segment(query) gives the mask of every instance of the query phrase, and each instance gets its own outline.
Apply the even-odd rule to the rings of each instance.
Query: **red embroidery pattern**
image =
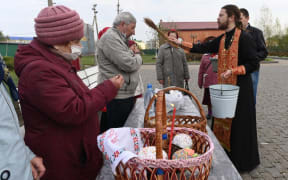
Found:
[[[104,145],[104,141],[106,134],[106,132],[104,132],[100,137],[100,148],[101,152],[105,153],[104,152],[105,150]]]
[[[139,151],[140,151],[139,144],[139,138],[135,130],[136,129],[130,128],[130,132],[133,139],[134,145],[134,149],[137,155],[138,155]]]
[[[108,134],[107,137],[106,136],[106,132],[101,135],[100,138],[100,149],[104,154],[105,159],[110,161],[110,163],[112,163],[113,165],[113,163],[119,156],[124,150],[125,152],[125,148],[120,148],[122,149],[117,150],[113,153],[111,157],[110,158],[107,152],[105,152],[104,143],[104,141],[105,137],[106,137],[108,141],[109,140],[111,139],[111,143],[115,144],[115,143],[119,141],[118,136],[114,129],[111,129]]]
[[[111,141],[114,145],[118,140],[118,137],[116,136],[114,137],[113,138]]]
[[[119,151],[115,151],[114,153],[114,157],[117,158],[119,155],[120,154]]]
[[[125,148],[121,148],[121,149],[115,151],[110,159],[111,164],[115,163],[114,162],[119,156],[124,150],[125,152]]]
[[[116,134],[114,130],[115,129],[110,129],[108,137],[109,139]]]

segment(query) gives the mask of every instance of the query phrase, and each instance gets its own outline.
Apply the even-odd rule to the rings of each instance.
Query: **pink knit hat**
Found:
[[[81,20],[77,12],[66,7],[61,5],[56,6],[50,6],[45,8],[40,11],[37,18],[35,18],[35,29],[37,36],[38,40],[46,44],[51,45],[64,44],[70,41],[75,40],[80,40],[84,35],[84,25],[83,20]]]

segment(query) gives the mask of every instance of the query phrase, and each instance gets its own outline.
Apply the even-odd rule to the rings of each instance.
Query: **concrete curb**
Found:
[[[268,56],[267,58],[275,59],[288,60],[288,57],[284,57],[272,56]]]
[[[266,64],[275,63],[279,63],[279,61],[275,60],[271,61],[261,61],[260,64]]]

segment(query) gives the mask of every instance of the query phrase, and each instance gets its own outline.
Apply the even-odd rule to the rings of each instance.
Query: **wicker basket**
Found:
[[[207,133],[206,127],[207,123],[207,120],[203,109],[200,103],[194,94],[193,94],[189,91],[185,89],[177,87],[169,87],[162,90],[166,93],[170,91],[171,90],[177,90],[185,93],[191,97],[196,103],[198,107],[200,114],[201,117],[197,116],[192,116],[176,115],[175,118],[175,127],[184,127],[191,128]],[[151,107],[157,96],[153,96],[148,105],[145,113],[144,122],[144,127],[147,128],[154,128],[155,126],[155,116],[151,117],[149,117],[149,110]],[[166,116],[167,118],[167,122],[168,126],[170,126],[172,121],[172,115]]]
[[[142,179],[149,180],[160,180],[164,179],[171,180],[184,180],[188,179],[207,180],[208,178],[212,161],[212,157],[214,146],[210,138],[207,134],[197,130],[189,128],[181,127],[174,127],[173,134],[175,135],[179,133],[186,133],[192,138],[193,144],[192,149],[201,156],[185,160],[166,160],[162,159],[162,150],[166,143],[162,139],[163,134],[168,133],[168,137],[170,134],[171,128],[166,126],[166,113],[161,113],[165,111],[166,106],[165,103],[165,95],[164,91],[160,91],[157,95],[156,110],[156,130],[151,128],[140,128],[141,136],[145,146],[156,146],[156,160],[147,159],[141,160],[137,158],[130,159],[126,164],[121,163],[117,166],[115,180],[138,180]]]

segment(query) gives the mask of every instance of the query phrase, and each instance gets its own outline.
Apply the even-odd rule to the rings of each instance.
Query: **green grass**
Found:
[[[154,63],[156,63],[156,60],[155,55],[142,55],[143,64]]]
[[[17,75],[16,75],[15,71],[10,71],[10,74],[17,88],[18,84],[18,80],[19,80]]]
[[[81,64],[84,66],[82,67],[87,66],[91,66],[95,65],[95,63],[94,56],[85,56],[81,57]]]
[[[88,66],[93,66],[94,64],[94,56],[84,56],[82,57],[81,58],[81,63],[83,68],[90,67]],[[155,55],[142,55],[143,62],[144,64],[151,63],[156,63]]]
[[[265,61],[275,61],[271,58],[266,58]]]

